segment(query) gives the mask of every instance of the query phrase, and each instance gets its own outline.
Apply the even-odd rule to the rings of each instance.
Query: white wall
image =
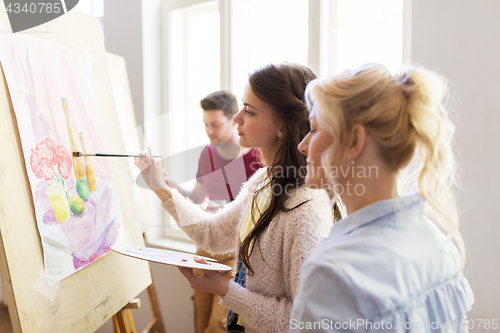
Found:
[[[453,105],[458,114],[460,122],[457,140],[460,154],[461,178],[466,192],[459,197],[461,228],[467,248],[467,257],[465,273],[475,294],[476,302],[468,317],[474,319],[492,319],[499,318],[500,310],[500,290],[499,286],[500,266],[500,212],[498,211],[500,182],[498,174],[500,163],[500,132],[497,127],[500,123],[500,0],[413,0],[412,49],[412,61],[421,63],[427,67],[438,71],[454,83],[454,92],[457,98]]]
[[[136,120],[138,125],[143,123],[144,102],[143,91],[143,56],[142,21],[141,10],[142,4],[141,0],[106,0],[104,3],[104,16],[102,20],[104,30],[106,51],[125,57],[134,107],[136,114]]]

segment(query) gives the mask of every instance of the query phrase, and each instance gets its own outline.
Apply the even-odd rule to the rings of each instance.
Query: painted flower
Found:
[[[37,143],[36,150],[37,152],[41,158],[46,158],[50,160],[51,160],[52,164],[56,164],[56,144],[52,139],[47,137],[47,138],[38,144]]]
[[[58,161],[58,169],[59,173],[64,179],[68,179],[71,173],[72,164],[72,160],[67,153],[66,155],[59,158]],[[58,146],[61,147],[65,150],[66,149],[62,146]]]
[[[55,172],[54,167],[51,162],[48,158],[41,158],[40,161],[39,166],[38,166],[41,173],[42,178],[48,181],[52,179]]]
[[[62,145],[56,144],[52,139],[48,137],[36,145],[35,149],[31,149],[30,165],[33,172],[37,178],[42,178],[46,180],[51,180],[57,170],[60,175],[65,179],[68,179],[71,173],[72,161],[67,149]]]
[[[64,146],[62,145],[56,145],[54,146],[55,158],[58,160],[67,156],[69,156],[68,152]]]
[[[30,164],[33,172],[37,178],[41,178],[42,176],[41,167],[39,166],[40,162],[40,157],[37,152],[33,149],[31,149]]]

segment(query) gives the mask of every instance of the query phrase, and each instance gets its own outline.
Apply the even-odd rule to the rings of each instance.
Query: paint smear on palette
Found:
[[[0,57],[16,116],[28,176],[32,192],[38,229],[42,240],[45,270],[54,280],[59,281],[110,252],[110,246],[120,242],[124,233],[119,198],[110,159],[88,157],[84,158],[74,158],[71,151],[109,152],[98,94],[92,70],[80,51],[29,36],[8,34],[0,37]]]

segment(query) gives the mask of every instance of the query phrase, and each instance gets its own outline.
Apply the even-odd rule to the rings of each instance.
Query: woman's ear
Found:
[[[350,132],[350,136],[349,153],[351,157],[352,160],[355,160],[359,155],[363,149],[365,145],[366,137],[366,131],[363,125],[358,124],[354,126],[353,126]]]
[[[278,131],[278,136],[279,138],[283,138],[283,132],[281,128],[279,128]]]

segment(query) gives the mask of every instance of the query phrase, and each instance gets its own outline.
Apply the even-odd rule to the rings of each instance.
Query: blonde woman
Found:
[[[306,181],[307,186],[330,188],[341,197],[350,215],[336,223],[332,229],[330,235],[303,265],[299,292],[295,300],[290,323],[291,331],[342,332],[467,332],[466,314],[475,300],[468,282],[462,273],[465,255],[463,241],[458,229],[458,215],[452,190],[455,182],[455,164],[452,148],[453,125],[441,101],[445,92],[444,82],[439,75],[419,67],[410,67],[393,76],[381,65],[369,64],[327,79],[313,81],[308,87],[307,95],[312,102],[311,130],[298,147],[307,156],[308,170]],[[416,171],[415,194],[398,195],[398,173],[411,162],[419,167]]]

